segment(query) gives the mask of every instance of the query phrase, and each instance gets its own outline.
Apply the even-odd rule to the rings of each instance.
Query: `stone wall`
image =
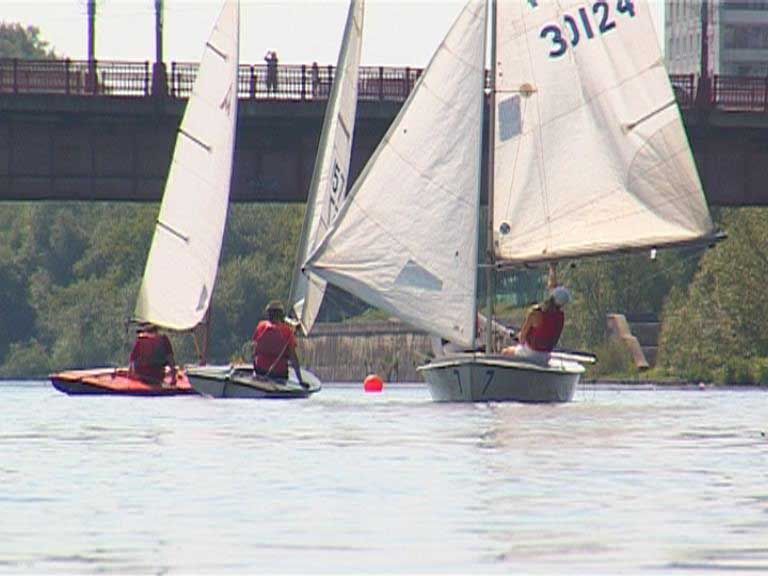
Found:
[[[346,324],[317,324],[310,336],[300,339],[299,350],[301,363],[316,374],[322,381],[335,382],[361,382],[368,374],[376,373],[387,382],[418,382],[423,381],[416,370],[431,354],[430,337],[425,333],[417,331],[405,324],[395,321]]]

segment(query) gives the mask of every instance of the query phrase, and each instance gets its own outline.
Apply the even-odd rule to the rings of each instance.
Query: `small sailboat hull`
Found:
[[[269,378],[264,376],[254,375],[251,367],[247,365],[235,366],[219,366],[188,367],[186,371],[191,385],[196,392],[207,397],[218,398],[290,399],[297,398],[307,398],[321,389],[321,382],[315,375],[302,368],[302,376],[304,381],[309,384],[308,388],[301,386],[296,379],[295,374],[291,371],[288,379]]]
[[[497,355],[467,354],[449,356],[437,359],[428,364],[418,368],[428,385],[433,400],[440,402],[485,402],[564,403],[572,400],[584,367],[577,362],[551,358],[547,364],[534,363]]]
[[[183,371],[177,374],[176,386],[172,385],[169,376],[160,384],[149,383],[132,375],[124,368],[104,368],[102,369],[75,370],[58,373],[50,376],[50,380],[54,388],[69,395],[107,395],[130,396],[165,396],[188,395],[195,393]]]

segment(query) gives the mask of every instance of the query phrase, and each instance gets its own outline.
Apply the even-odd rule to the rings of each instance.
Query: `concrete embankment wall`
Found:
[[[309,337],[302,338],[299,343],[299,354],[302,365],[313,371],[322,381],[335,382],[361,382],[368,374],[376,373],[387,382],[421,382],[421,378],[416,371],[416,367],[424,363],[431,351],[430,339],[428,335],[399,322],[384,322],[349,324],[317,324]]]

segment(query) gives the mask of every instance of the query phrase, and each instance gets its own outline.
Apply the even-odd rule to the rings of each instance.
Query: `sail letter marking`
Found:
[[[231,116],[233,86],[231,83],[223,100],[220,105],[220,109],[225,111],[228,117]]]

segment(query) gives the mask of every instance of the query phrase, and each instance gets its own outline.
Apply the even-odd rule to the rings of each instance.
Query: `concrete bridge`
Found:
[[[0,60],[0,200],[158,201],[161,196],[176,133],[197,70],[195,65],[173,63],[162,72],[163,82],[157,82],[158,66],[142,63]],[[279,66],[277,90],[266,90],[266,67],[242,65],[239,82],[240,103],[232,198],[235,202],[303,202],[306,197],[324,112],[334,71],[331,67],[303,66]],[[702,84],[693,76],[672,77],[709,203],[722,206],[768,205],[768,105],[768,90],[764,79],[717,77]],[[352,161],[352,180],[360,172],[417,80],[421,70],[377,67],[361,69],[358,115]]]

